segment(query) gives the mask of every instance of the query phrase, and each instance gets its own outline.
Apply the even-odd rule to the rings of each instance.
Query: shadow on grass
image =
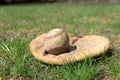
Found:
[[[94,74],[91,78],[91,80],[103,80],[101,79],[107,80],[105,79],[110,80],[114,77],[113,76],[112,73],[108,72],[107,68],[105,68],[107,67],[102,65],[100,69],[99,69],[97,73]],[[113,55],[114,49],[110,49],[112,48],[108,49],[105,53],[100,56],[94,58],[92,58],[96,61],[92,63],[95,64],[96,63],[100,64],[101,61],[104,65],[105,64],[109,61],[110,61],[110,57]]]
[[[59,65],[49,65],[49,64],[45,64],[45,63],[43,63],[44,66],[40,68],[40,70],[39,71],[41,71],[41,72],[46,72],[46,68],[47,68],[47,72],[50,72],[54,70],[54,71],[57,75],[62,75],[63,73],[62,72],[64,72],[64,73],[68,73],[68,74],[73,75],[75,74],[75,77],[77,77],[78,74],[77,73],[79,72],[84,72],[84,71],[87,72],[88,71],[88,73],[85,73],[85,74],[87,74],[87,76],[91,74],[91,76],[89,76],[89,78],[90,80],[96,80],[97,79],[97,80],[100,80],[107,77],[106,77],[113,76],[112,74],[108,72],[108,70],[106,69],[106,67],[103,66],[103,65],[101,65],[101,63],[105,63],[106,64],[110,59],[113,54],[114,49],[110,49],[103,53],[101,56],[98,56],[94,58],[88,58],[79,62],[73,62],[73,63],[65,64],[60,66]],[[57,72],[61,72],[61,73],[58,74]],[[74,72],[74,73],[71,73],[71,72]],[[89,72],[88,70],[90,70]],[[96,70],[96,72],[94,72]],[[92,74],[90,72],[92,72]],[[84,75],[84,73],[83,74]],[[98,67],[99,66],[99,67]],[[62,72],[61,72],[62,71]],[[66,72],[67,71],[67,72]],[[70,73],[69,73],[70,72]],[[82,75],[82,74],[81,74]]]
[[[96,61],[99,62],[100,60],[104,60],[109,58],[113,55],[114,49],[111,48],[109,49],[105,52],[103,52],[103,54],[99,56],[92,58]]]

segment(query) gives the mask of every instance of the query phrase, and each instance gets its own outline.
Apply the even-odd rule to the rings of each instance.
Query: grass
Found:
[[[44,5],[24,5],[4,6],[0,6],[0,60],[0,80],[11,80],[9,79],[18,80],[120,80],[120,21],[120,5],[105,5],[99,4],[95,5],[67,4],[48,4]],[[88,59],[80,62],[59,66],[47,65],[42,63],[38,61],[32,56],[28,46],[29,46],[30,41],[36,37],[38,35],[48,31],[54,28],[63,28],[67,32],[70,34],[79,35],[95,34],[99,35],[104,36],[110,39],[111,43],[111,48],[112,50],[98,58],[94,59]],[[106,54],[111,54],[113,55],[109,56]]]

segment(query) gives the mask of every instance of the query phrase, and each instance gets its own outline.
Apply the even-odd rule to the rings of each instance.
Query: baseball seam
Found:
[[[62,30],[57,33],[49,36],[45,36],[45,40],[49,40],[54,38],[60,35],[65,31],[63,30]]]

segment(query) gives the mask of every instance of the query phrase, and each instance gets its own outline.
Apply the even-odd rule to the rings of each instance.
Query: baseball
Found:
[[[67,33],[62,29],[52,29],[52,30],[48,32],[44,38],[44,48],[48,53],[53,54],[59,54],[67,50],[69,46],[69,38]]]

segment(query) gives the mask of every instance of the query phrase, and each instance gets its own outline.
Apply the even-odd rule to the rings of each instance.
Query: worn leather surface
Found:
[[[98,56],[102,54],[105,51],[109,49],[110,41],[106,38],[101,36],[95,35],[87,35],[82,37],[78,37],[69,35],[70,41],[70,45],[69,49],[65,52],[62,53],[58,55],[55,55],[46,53],[46,52],[43,47],[44,43],[44,36],[47,34],[45,33],[37,37],[31,41],[29,46],[33,56],[38,60],[44,63],[58,65],[60,65],[73,62],[84,60],[85,58]]]

